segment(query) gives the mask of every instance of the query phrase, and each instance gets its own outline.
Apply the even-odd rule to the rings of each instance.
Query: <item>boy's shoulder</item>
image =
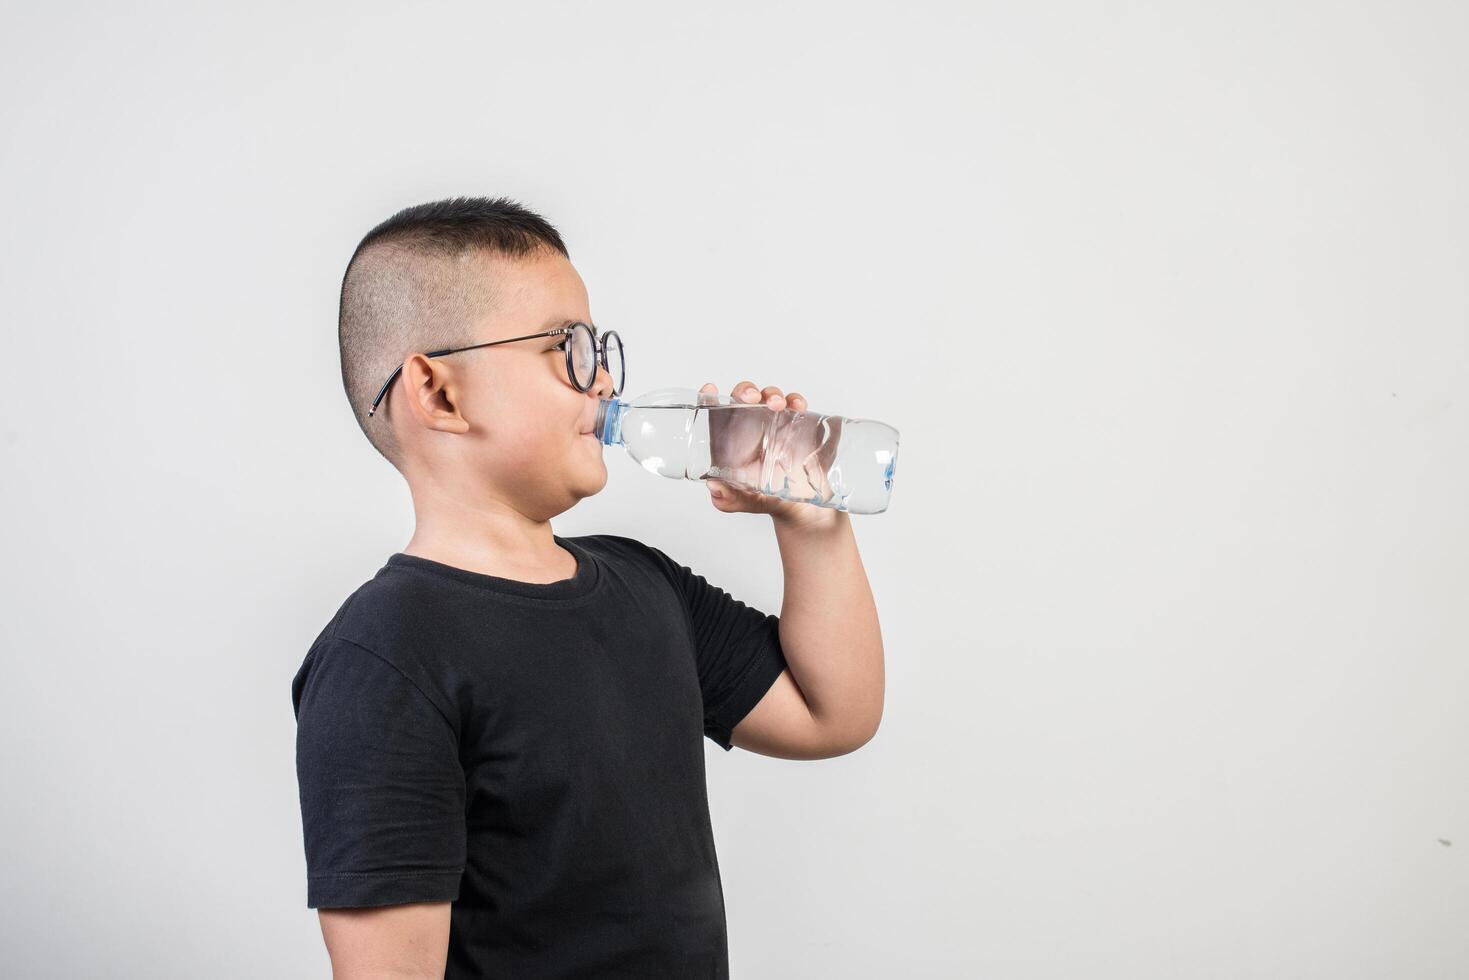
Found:
[[[357,586],[342,602],[323,630],[323,636],[330,636],[372,649],[382,646],[392,646],[398,632],[411,629],[413,623],[421,618],[425,602],[432,599],[434,592],[429,583],[412,576],[394,574],[391,564],[385,563],[374,575]]]
[[[301,671],[302,676],[313,663],[325,656],[375,656],[386,660],[389,651],[406,645],[401,642],[411,621],[408,614],[413,604],[413,598],[400,586],[385,580],[380,570],[377,575],[357,586],[340,604],[310,644]]]
[[[633,537],[604,533],[597,533],[572,537],[567,539],[590,550],[620,556],[625,556],[640,560],[668,560],[668,556],[659,548]]]
[[[591,549],[608,549],[629,552],[644,553],[649,550],[650,546],[634,538],[625,536],[605,533],[595,533],[575,536],[565,539]]]
[[[678,563],[661,549],[635,538],[612,534],[599,533],[577,536],[566,539],[586,549],[606,561],[626,567],[634,566],[656,572],[662,578],[676,585]]]

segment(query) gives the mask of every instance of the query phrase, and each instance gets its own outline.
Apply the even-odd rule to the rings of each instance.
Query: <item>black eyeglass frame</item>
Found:
[[[595,364],[600,363],[604,371],[611,375],[607,357],[608,338],[615,338],[621,354],[625,349],[620,337],[615,331],[607,331],[599,337],[593,325],[578,321],[568,325],[535,334],[455,348],[443,349],[425,353],[424,357],[438,357],[454,353],[520,341],[564,334],[567,340],[547,350],[564,350],[567,375],[572,384],[578,391],[585,392],[590,390],[591,384],[584,387],[577,382],[573,362],[573,353],[570,346],[571,335],[577,327],[585,327],[592,333],[594,352],[594,368],[592,384],[595,384]],[[403,369],[400,363],[381,387],[367,414],[371,417]],[[621,393],[625,376],[625,356],[621,362],[620,377],[615,379],[614,396]]]

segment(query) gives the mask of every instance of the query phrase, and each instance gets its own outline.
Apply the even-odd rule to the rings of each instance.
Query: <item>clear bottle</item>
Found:
[[[898,430],[881,422],[786,409],[776,413],[762,403],[749,404],[703,394],[691,388],[663,388],[630,401],[602,399],[592,433],[605,445],[622,445],[646,471],[674,479],[718,480],[743,489],[858,514],[885,512],[889,504],[898,449]]]

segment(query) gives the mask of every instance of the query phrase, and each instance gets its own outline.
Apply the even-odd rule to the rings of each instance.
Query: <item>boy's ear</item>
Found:
[[[403,394],[409,406],[412,418],[419,424],[435,430],[463,434],[470,428],[458,409],[458,380],[451,364],[415,353],[405,360],[402,375],[404,386]]]

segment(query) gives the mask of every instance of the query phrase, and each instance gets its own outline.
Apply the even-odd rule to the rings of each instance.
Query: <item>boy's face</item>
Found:
[[[567,376],[565,350],[552,350],[566,337],[557,335],[453,354],[435,361],[452,362],[454,404],[469,430],[451,435],[424,432],[449,441],[442,467],[459,471],[435,475],[469,482],[453,492],[483,490],[533,520],[547,520],[602,490],[608,478],[600,441],[589,435],[600,399],[612,397],[612,380],[598,362],[595,382],[587,392],[578,391]],[[493,291],[492,311],[471,328],[472,344],[538,333],[577,321],[592,323],[586,286],[568,259],[556,253],[518,259],[480,252],[474,256]]]

